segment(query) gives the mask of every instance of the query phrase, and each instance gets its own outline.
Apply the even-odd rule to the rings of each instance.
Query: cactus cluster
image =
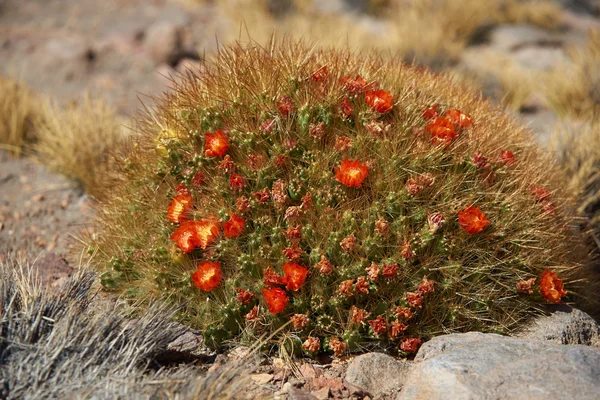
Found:
[[[329,350],[337,355],[353,350],[377,347],[406,354],[416,351],[421,341],[441,333],[472,330],[509,332],[542,309],[542,303],[573,300],[581,270],[579,244],[568,205],[546,158],[535,148],[524,129],[476,94],[452,85],[449,79],[377,55],[361,56],[337,50],[318,50],[286,41],[264,48],[254,44],[224,48],[199,71],[188,71],[152,110],[138,119],[138,136],[99,212],[99,232],[91,244],[105,287],[135,300],[163,297],[182,305],[180,320],[202,330],[210,343],[218,347],[231,338],[255,337],[278,330],[309,355]]]

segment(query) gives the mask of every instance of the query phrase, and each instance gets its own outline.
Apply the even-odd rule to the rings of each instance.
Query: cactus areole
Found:
[[[190,71],[139,120],[137,142],[127,153],[98,219],[99,235],[93,242],[104,288],[136,300],[166,299],[181,306],[179,320],[204,332],[209,342],[218,348],[229,339],[247,340],[277,331],[307,354],[330,352],[339,355],[371,347],[407,355],[416,351],[420,343],[437,334],[471,330],[509,332],[540,309],[540,304],[562,302],[577,293],[576,278],[581,269],[568,203],[545,156],[532,144],[526,131],[478,95],[453,85],[449,79],[397,61],[334,50],[319,50],[286,40],[263,47],[254,44],[225,47],[199,71]]]

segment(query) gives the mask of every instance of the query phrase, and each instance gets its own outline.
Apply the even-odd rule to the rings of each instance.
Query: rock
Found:
[[[319,400],[326,400],[329,398],[330,394],[330,389],[326,387],[316,391],[314,391],[311,393],[312,397],[313,397]]]
[[[349,365],[346,373],[345,380],[350,384],[361,388],[374,395],[385,393],[390,393],[401,389],[410,367],[409,363],[400,361],[395,359],[391,356],[379,353],[369,353],[356,357]]]
[[[518,336],[524,338],[547,341],[559,344],[576,344],[592,346],[600,348],[600,324],[586,313],[574,308],[564,305],[559,305],[555,311],[549,316],[543,316],[533,321],[531,326]]]
[[[568,62],[568,59],[564,52],[561,48],[553,47],[547,47],[533,46],[531,47],[523,47],[513,52],[511,56],[517,64],[525,68],[543,71],[549,71],[564,63]]]
[[[562,43],[560,36],[549,31],[530,25],[522,24],[520,25],[501,25],[492,30],[489,34],[489,46],[505,52],[511,52],[526,47],[540,46],[549,47],[560,47]]]
[[[264,385],[268,383],[272,380],[273,380],[273,376],[272,374],[268,374],[262,373],[264,374],[254,374],[250,375],[250,379],[255,383],[259,385]]]
[[[507,337],[495,334],[487,334],[472,332],[464,334],[453,334],[438,337],[424,344],[419,351],[415,359],[416,363],[407,377],[403,390],[395,399],[400,400],[425,399],[478,399],[482,400],[503,399],[550,399],[555,398],[588,400],[597,399],[600,392],[600,350],[584,346],[567,346],[533,340]]]
[[[596,0],[554,0],[562,6],[575,12],[579,13],[592,15],[596,16],[600,15],[600,3]]]
[[[204,338],[199,332],[188,330],[182,335],[169,344],[168,343],[167,349],[171,351],[175,351],[185,353],[190,353],[194,354],[200,352],[204,349]]]
[[[168,22],[159,22],[151,26],[146,33],[146,37],[145,39],[147,51],[154,61],[158,64],[166,63],[167,64],[172,64],[172,58],[174,54],[178,53],[181,49],[182,31],[180,27]]]
[[[300,389],[292,387],[288,390],[288,400],[317,400],[318,398],[307,392],[301,389]]]

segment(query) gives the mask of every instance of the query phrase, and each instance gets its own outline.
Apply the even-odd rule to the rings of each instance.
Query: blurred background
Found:
[[[171,79],[189,68],[197,68],[221,47],[234,41],[266,43],[272,35],[302,38],[319,46],[333,46],[361,52],[375,51],[452,76],[457,85],[464,85],[498,105],[530,127],[539,143],[554,153],[558,164],[567,171],[574,191],[582,194],[579,213],[598,220],[600,140],[597,118],[600,102],[600,0],[102,0],[0,0],[0,257],[9,253],[38,258],[48,282],[58,281],[72,269],[63,257],[69,240],[91,215],[95,190],[107,168],[108,155],[132,132],[130,117],[153,97],[168,89]]]

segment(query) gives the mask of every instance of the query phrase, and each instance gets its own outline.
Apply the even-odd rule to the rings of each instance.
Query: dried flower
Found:
[[[356,244],[356,240],[355,236],[352,234],[344,238],[340,243],[341,248],[346,252],[351,253],[354,248]]]
[[[197,171],[192,179],[192,183],[197,187],[201,186],[205,183],[206,177],[202,171]]]
[[[309,273],[308,269],[305,267],[296,263],[283,263],[282,268],[284,273],[283,282],[285,282],[286,286],[288,290],[298,291],[304,284]]]
[[[275,126],[276,121],[273,119],[271,120],[267,120],[261,123],[260,127],[263,132],[266,133],[271,133],[273,130]]]
[[[398,306],[395,311],[395,316],[399,319],[406,321],[410,320],[414,315],[411,309],[406,307]]]
[[[537,201],[539,202],[543,202],[549,200],[551,196],[551,193],[547,190],[541,187],[535,186],[531,188],[531,193],[535,196]]]
[[[295,262],[295,261],[299,261],[302,255],[302,249],[298,247],[298,243],[294,243],[291,247],[286,247],[283,251],[284,256],[289,260]]]
[[[455,109],[451,109],[444,112],[444,117],[451,121],[457,129],[459,128],[463,129],[469,127],[473,125],[473,120],[471,116],[460,111]]]
[[[391,111],[393,107],[394,99],[390,92],[381,89],[379,90],[366,91],[365,96],[365,101],[369,106],[372,110],[382,114]]]
[[[230,189],[239,191],[241,190],[245,187],[246,183],[244,178],[240,175],[235,173],[232,173],[229,178]]]
[[[312,196],[309,192],[302,197],[301,202],[302,202],[301,207],[303,209],[310,209],[312,205]]]
[[[293,227],[289,227],[285,232],[284,230],[284,234],[288,240],[294,244],[298,243],[301,239],[301,234],[302,236],[301,229],[301,225],[297,225]]]
[[[238,301],[243,304],[249,304],[254,295],[252,292],[245,290],[241,288],[237,288],[237,297]]]
[[[209,292],[216,288],[219,284],[222,278],[222,274],[220,266],[220,262],[214,262],[207,261],[199,263],[198,268],[192,275],[191,279],[193,284],[197,287],[204,291]]]
[[[399,337],[402,333],[408,329],[408,325],[405,324],[397,320],[391,323],[390,332],[389,331],[389,336],[391,339],[395,339]]]
[[[402,341],[400,345],[400,349],[406,353],[415,353],[418,349],[421,343],[421,339],[417,338],[408,338],[403,341]]]
[[[280,114],[286,117],[290,115],[295,109],[295,107],[291,98],[287,96],[283,95],[285,96],[281,96],[277,104],[277,108]]]
[[[482,169],[486,169],[491,167],[491,163],[489,161],[487,157],[484,157],[482,152],[478,150],[475,154],[471,159],[471,161],[477,168]]]
[[[371,281],[376,281],[378,278],[381,272],[381,268],[376,263],[372,262],[370,266],[366,268],[367,275]]]
[[[437,212],[434,212],[428,216],[428,222],[429,230],[431,234],[434,234],[441,229],[442,229],[445,223],[445,220],[442,214]]]
[[[332,337],[331,339],[330,337],[328,344],[329,348],[333,351],[335,356],[342,356],[346,350],[346,344],[336,337]]]
[[[423,186],[419,184],[419,182],[414,178],[409,178],[406,183],[405,186],[409,194],[413,195],[413,196],[420,192],[423,188]]]
[[[562,280],[558,277],[556,273],[549,270],[545,270],[541,275],[540,280],[540,291],[546,301],[550,303],[560,303],[562,297],[566,296],[567,292],[564,290],[564,286]]]
[[[246,321],[252,321],[258,318],[259,311],[259,307],[258,306],[254,306],[251,310],[251,311],[247,313],[244,317]]]
[[[439,111],[437,106],[433,105],[424,109],[422,113],[423,119],[427,121],[439,117]]]
[[[267,188],[264,189],[253,193],[253,195],[257,198],[257,202],[260,203],[266,203],[270,198],[270,190]]]
[[[168,209],[167,216],[170,221],[176,223],[180,223],[187,220],[188,216],[192,209],[192,196],[188,193],[180,193],[175,196],[169,204]]]
[[[368,322],[376,337],[378,337],[382,334],[387,332],[387,323],[384,317],[380,315],[373,320],[369,320]]]
[[[285,181],[279,179],[273,183],[271,194],[272,198],[274,202],[278,207],[282,207],[288,199],[287,190],[287,185]]]
[[[320,66],[312,75],[312,80],[316,82],[321,82],[325,80],[329,75],[329,72],[327,66]]]
[[[410,241],[406,240],[405,240],[403,244],[401,249],[400,254],[404,259],[409,260],[414,257],[416,253],[414,251],[412,248]]]
[[[531,278],[529,279],[520,281],[516,283],[516,287],[517,291],[521,293],[532,294],[533,292],[533,285],[535,284],[536,278]]]
[[[420,293],[416,293],[408,292],[406,294],[407,303],[408,303],[410,307],[415,308],[421,309],[422,307],[423,299]]]
[[[267,268],[264,273],[263,280],[264,284],[268,286],[276,286],[281,284],[285,284],[285,282],[281,276],[274,271],[271,267],[267,267]]]
[[[511,165],[515,163],[516,159],[512,151],[506,150],[502,150],[500,153],[500,161],[506,165]]]
[[[469,206],[464,210],[458,212],[458,219],[459,223],[464,230],[469,234],[474,234],[482,232],[490,223],[486,218],[485,214],[477,207]]]
[[[266,288],[262,290],[262,294],[267,304],[269,311],[273,314],[277,314],[281,312],[285,309],[288,299],[286,292],[280,288]]]
[[[353,142],[351,138],[344,136],[338,136],[337,135],[336,140],[334,147],[337,151],[342,152],[344,152],[352,148]]]
[[[229,155],[225,155],[224,157],[215,168],[222,170],[226,172],[231,172],[236,169],[235,168],[235,164],[234,164],[232,159]]]
[[[381,235],[383,235],[388,232],[389,226],[389,222],[382,217],[380,217],[375,223],[375,231]]]
[[[218,130],[213,133],[215,134],[209,132],[205,133],[205,145],[204,149],[206,157],[223,157],[226,153],[229,147],[229,143],[228,139],[224,134],[223,130]]]
[[[249,155],[248,156],[248,164],[252,169],[256,170],[260,168],[264,163],[264,155],[251,154]]]
[[[358,75],[354,78],[346,77],[341,77],[341,81],[346,91],[351,94],[357,94],[363,92],[367,86],[367,83],[365,79]]]
[[[399,270],[398,264],[384,264],[382,274],[385,278],[390,279],[398,276],[398,268]]]
[[[175,241],[179,248],[186,253],[189,253],[197,247],[204,249],[216,240],[219,234],[220,227],[218,221],[215,219],[205,219],[207,220],[193,221],[184,221],[179,228],[175,230],[170,239]]]
[[[430,121],[426,127],[427,132],[432,136],[432,143],[439,143],[449,145],[458,135],[455,130],[454,125],[451,121],[444,117],[439,117],[431,121]]]
[[[285,213],[285,217],[288,221],[293,222],[297,220],[297,218],[298,218],[304,215],[304,213],[303,209],[299,206],[291,206],[286,209]]]
[[[364,309],[360,309],[353,305],[351,308],[350,316],[351,320],[352,323],[358,325],[362,324],[370,314],[365,310]]]
[[[354,160],[344,159],[341,163],[340,167],[335,169],[336,176],[335,177],[336,180],[341,183],[348,187],[361,187],[368,174],[368,169],[366,165],[362,164],[358,160]]]
[[[341,100],[340,109],[340,110],[344,116],[349,117],[353,114],[353,109],[352,105],[347,97],[345,97]]]
[[[310,353],[318,353],[320,349],[321,345],[320,339],[317,337],[313,337],[309,336],[302,346],[304,350]]]
[[[290,319],[295,330],[301,330],[303,329],[307,326],[309,321],[307,315],[303,314],[294,314],[294,315],[290,317]]]
[[[356,281],[355,289],[356,293],[370,294],[369,293],[369,284],[366,277],[362,276],[357,278],[357,283]]]
[[[384,134],[388,132],[390,128],[391,125],[380,121],[371,121],[365,124],[365,126],[366,130],[371,134],[375,136],[380,138],[384,136]]]
[[[434,286],[434,282],[433,280],[429,280],[428,281],[427,276],[423,276],[423,277],[419,284],[418,285],[417,290],[422,296],[426,296],[434,292],[435,291]]]
[[[244,196],[242,196],[237,199],[235,204],[236,206],[237,211],[242,214],[247,212],[250,208],[250,202],[248,198]]]
[[[229,238],[239,236],[243,231],[245,224],[245,220],[241,217],[229,211],[229,220],[223,224],[223,229],[225,237]]]
[[[325,125],[324,121],[319,123],[315,124],[314,123],[309,125],[309,135],[315,138],[320,138],[324,135],[325,131]]]
[[[320,260],[315,266],[323,275],[329,275],[333,270],[333,266],[331,262],[323,255],[321,255],[321,259]]]
[[[340,283],[339,287],[338,288],[338,293],[344,296],[349,297],[353,295],[352,288],[353,284],[353,280],[351,278],[350,280],[346,280]]]

